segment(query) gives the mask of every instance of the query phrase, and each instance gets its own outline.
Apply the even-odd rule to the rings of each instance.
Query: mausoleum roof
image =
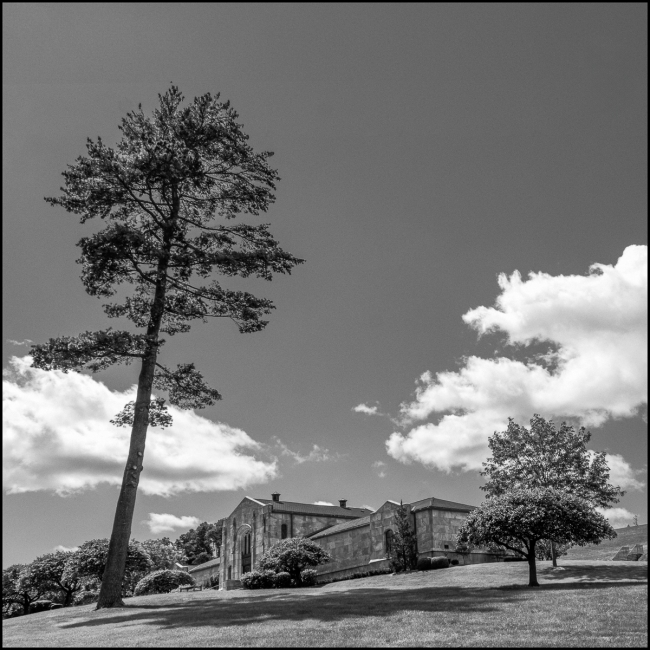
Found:
[[[369,515],[347,522],[335,525],[310,536],[307,536],[312,540],[353,529],[367,525],[370,523],[370,515]]]
[[[282,501],[275,501],[271,499],[253,498],[264,505],[273,504],[273,510],[278,512],[295,513],[325,516],[344,517],[357,519],[371,512],[371,510],[365,508],[343,507],[336,505],[321,505]]]
[[[433,497],[431,497],[411,503],[411,512],[429,508],[445,510],[455,510],[469,512],[475,509],[476,506],[440,499]]]

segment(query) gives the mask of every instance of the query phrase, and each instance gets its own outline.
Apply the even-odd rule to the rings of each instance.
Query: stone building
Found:
[[[332,555],[333,561],[316,568],[325,580],[362,571],[371,571],[388,568],[387,552],[390,547],[395,524],[395,514],[400,503],[388,500],[374,512],[366,508],[349,507],[346,500],[341,500],[338,506],[300,503],[280,500],[280,494],[274,493],[271,499],[245,497],[229,516],[216,522],[223,526],[222,543],[213,560],[189,569],[198,582],[207,585],[218,576],[220,590],[238,587],[241,575],[253,569],[261,555],[277,542],[285,538],[304,536],[317,543]],[[419,556],[447,555],[450,559],[457,557],[461,563],[494,562],[498,557],[488,552],[474,551],[468,555],[457,554],[455,541],[458,530],[473,506],[431,497],[405,505],[410,513],[411,524],[416,534]]]

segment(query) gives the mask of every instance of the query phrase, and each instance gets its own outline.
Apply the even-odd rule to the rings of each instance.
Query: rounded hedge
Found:
[[[450,563],[452,566],[456,566],[459,565],[459,560],[457,559],[452,559],[450,562]]]
[[[134,591],[135,596],[165,593],[168,593],[182,585],[190,585],[194,586],[196,583],[193,577],[186,572],[178,570],[162,569],[151,573],[147,575],[138,582]]]
[[[431,558],[429,557],[420,557],[417,562],[416,569],[422,571],[430,570],[431,566],[430,562]]]
[[[256,589],[273,588],[275,585],[276,575],[274,571],[268,570],[263,571],[259,570],[253,570],[242,575],[241,580],[242,586],[247,589]]]
[[[287,572],[280,572],[274,575],[274,586],[277,588],[286,588],[291,587],[292,583],[291,575]]]
[[[51,600],[43,599],[37,600],[32,602],[29,606],[29,613],[34,613],[49,610],[53,603]]]
[[[301,573],[302,586],[308,587],[316,585],[317,574],[318,576],[317,571],[313,569],[304,569]]]
[[[430,558],[431,566],[431,570],[436,569],[447,568],[450,566],[450,562],[448,558],[444,557],[434,557]]]

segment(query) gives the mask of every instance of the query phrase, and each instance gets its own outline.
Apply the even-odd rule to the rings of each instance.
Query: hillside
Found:
[[[648,545],[648,524],[643,525],[626,527],[615,530],[617,537],[611,540],[605,540],[598,545],[589,545],[582,547],[576,546],[569,550],[568,554],[558,559],[583,560],[611,560],[614,556],[621,546],[633,546],[637,544]]]
[[[206,591],[128,598],[124,608],[93,611],[93,605],[59,609],[3,621],[3,647],[211,647],[255,646],[288,647],[414,647],[647,647],[647,563],[568,561],[554,570],[548,562],[538,562],[539,588],[527,588],[528,570],[526,563],[493,563],[406,574],[376,576],[301,589],[245,591]]]

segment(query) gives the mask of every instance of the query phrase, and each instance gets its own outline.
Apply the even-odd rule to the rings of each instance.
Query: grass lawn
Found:
[[[631,548],[637,544],[648,545],[648,525],[644,524],[637,526],[631,526],[615,530],[617,537],[611,540],[605,540],[597,545],[587,545],[583,547],[577,546],[570,548],[566,556],[560,558],[568,560],[611,560],[623,545]]]
[[[297,590],[209,591],[128,598],[126,608],[93,611],[94,605],[56,610],[3,621],[4,647],[86,647],[299,646],[565,646],[600,647],[647,647],[647,562],[613,562],[561,561],[557,570],[547,562],[538,562],[539,588],[527,588],[527,563],[497,563],[395,575],[383,575]]]

